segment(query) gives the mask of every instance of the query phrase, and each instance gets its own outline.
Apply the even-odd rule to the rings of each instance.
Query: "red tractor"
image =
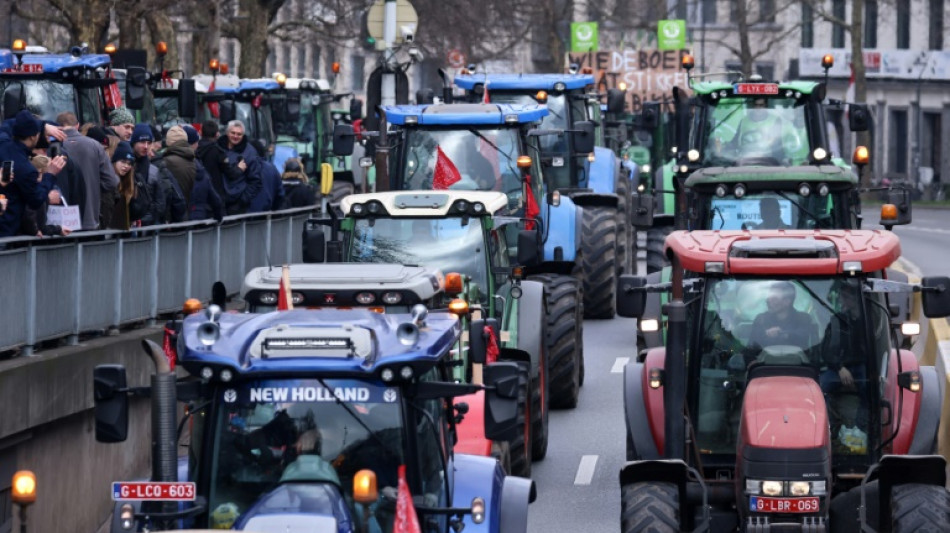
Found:
[[[895,341],[898,328],[912,334],[914,324],[900,324],[888,299],[901,292],[921,292],[926,317],[950,316],[950,277],[925,277],[920,285],[887,280],[884,271],[901,255],[898,237],[887,231],[837,230],[804,231],[674,231],[664,246],[673,266],[672,282],[647,286],[645,278],[622,276],[618,288],[618,314],[640,317],[647,292],[673,292],[665,311],[669,325],[666,346],[647,350],[625,369],[624,390],[628,461],[621,470],[622,532],[723,531],[945,531],[950,525],[950,493],[946,489],[945,459],[935,454],[942,399],[940,380],[933,366],[921,366],[910,351],[900,349]]]

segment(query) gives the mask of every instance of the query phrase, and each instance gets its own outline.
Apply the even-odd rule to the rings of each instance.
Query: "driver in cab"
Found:
[[[760,158],[770,160],[770,164],[786,164],[791,156],[790,152],[796,151],[801,143],[791,123],[782,116],[780,110],[774,110],[770,109],[766,98],[756,98],[752,102],[738,128],[734,139],[737,158]]]
[[[788,281],[776,281],[770,286],[768,295],[766,300],[767,310],[756,317],[753,322],[750,340],[750,346],[758,349],[774,345],[788,345],[797,346],[803,349],[810,347],[810,341],[816,337],[816,327],[812,319],[809,315],[794,308],[794,303],[796,295],[794,284]]]

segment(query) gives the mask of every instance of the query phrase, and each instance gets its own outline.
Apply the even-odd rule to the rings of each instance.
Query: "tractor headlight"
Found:
[[[761,484],[761,493],[767,496],[781,496],[783,492],[783,483],[780,481],[763,481]]]
[[[806,481],[799,481],[795,482],[789,482],[789,496],[806,496],[810,495],[811,491],[811,484]]]

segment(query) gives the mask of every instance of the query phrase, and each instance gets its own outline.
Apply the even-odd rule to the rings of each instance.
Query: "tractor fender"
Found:
[[[498,527],[495,531],[506,533],[510,532],[517,533],[527,533],[529,504],[537,498],[536,486],[533,480],[514,476],[508,476],[504,478],[500,499]]]
[[[910,456],[906,455],[884,455],[878,462],[870,467],[860,487],[861,495],[861,504],[859,508],[859,518],[861,525],[861,531],[866,531],[865,526],[869,525],[867,513],[878,512],[877,524],[886,528],[891,522],[891,498],[894,486],[904,484],[923,484],[944,487],[946,483],[946,459],[939,455]],[[878,480],[876,486],[871,481]]]
[[[605,147],[594,147],[594,161],[589,163],[589,177],[587,187],[591,189],[596,193],[607,194],[613,193],[616,189],[616,180],[619,179],[619,161],[616,155],[613,151]]]
[[[675,213],[674,177],[675,173],[675,161],[671,161],[656,170],[654,174],[654,181],[653,185],[654,197],[656,204],[654,211],[655,215],[663,214],[672,215]]]
[[[492,441],[487,439],[484,432],[484,412],[485,394],[483,390],[469,395],[454,398],[454,403],[466,403],[469,407],[468,412],[456,426],[458,439],[453,449],[458,453],[485,456],[491,456]]]
[[[539,362],[544,345],[545,325],[546,316],[543,311],[545,307],[544,286],[541,282],[526,280],[521,282],[522,295],[518,302],[517,348],[529,354],[531,366],[531,376],[537,376]]]
[[[638,321],[638,334],[642,338],[645,348],[649,349],[663,346],[665,337],[664,333],[662,309],[663,300],[666,300],[665,293],[652,292],[647,294],[643,316]],[[662,270],[648,274],[646,278],[648,284],[656,284],[669,280],[663,278],[669,278],[670,269],[666,268]],[[642,332],[639,328],[639,322],[648,319],[653,319],[657,320],[660,326],[657,331],[649,332]]]
[[[643,374],[647,371],[642,363],[628,363],[624,368],[624,405],[627,436],[632,449],[628,451],[628,460],[650,460],[659,458],[659,454],[650,429],[644,397],[643,382]]]
[[[887,377],[884,387],[884,398],[890,403],[891,417],[890,423],[885,429],[887,435],[896,433],[886,452],[896,455],[903,455],[908,454],[917,431],[919,416],[922,411],[922,403],[925,393],[924,389],[916,393],[903,389],[897,384],[898,367],[898,359],[900,359],[900,367],[904,372],[917,371],[921,370],[914,353],[908,350],[892,350],[887,362]],[[898,405],[902,402],[903,406],[898,410]]]
[[[582,218],[582,211],[568,195],[562,195],[558,206],[547,204],[547,216],[544,222],[543,262],[558,262],[575,263],[580,246],[580,241]]]
[[[463,519],[466,533],[477,532],[482,532],[486,533],[498,531],[497,526],[500,520],[503,484],[505,475],[497,459],[490,457],[483,457],[459,453],[455,453],[453,464],[448,466],[453,473],[452,507],[471,507],[474,498],[479,497],[485,501],[486,519],[480,524],[475,524],[471,518],[471,514],[464,515]]]
[[[921,398],[916,426],[908,453],[912,455],[928,455],[937,453],[938,430],[943,402],[943,396],[935,366],[922,366],[919,370],[921,377]]]
[[[606,207],[616,209],[619,202],[619,197],[614,191],[609,192],[584,192],[572,193],[571,197],[575,204],[585,207]]]

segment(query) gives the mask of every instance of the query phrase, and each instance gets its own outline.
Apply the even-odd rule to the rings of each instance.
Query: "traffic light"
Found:
[[[363,44],[364,48],[371,49],[375,49],[376,41],[375,37],[370,36],[368,36],[364,39]]]

